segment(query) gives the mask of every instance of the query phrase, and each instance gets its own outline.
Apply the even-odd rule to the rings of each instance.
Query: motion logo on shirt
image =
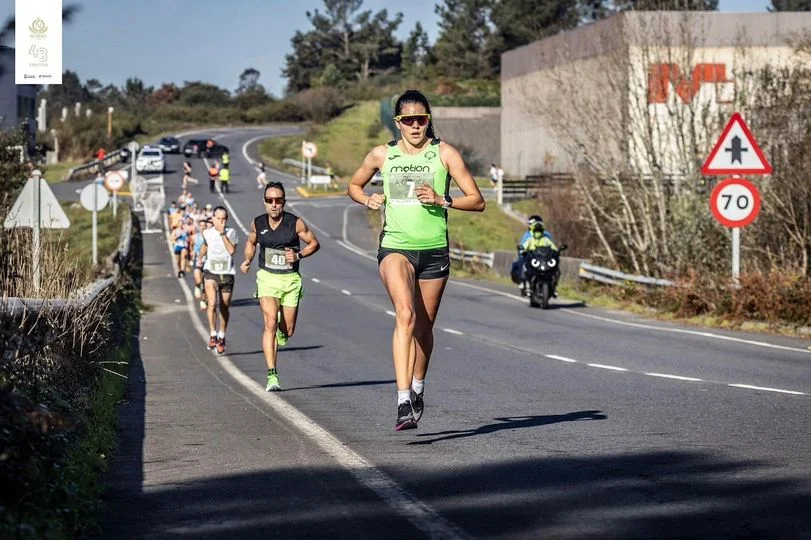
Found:
[[[393,173],[419,172],[430,172],[430,165],[412,165],[400,166],[395,166],[390,168],[390,172]]]

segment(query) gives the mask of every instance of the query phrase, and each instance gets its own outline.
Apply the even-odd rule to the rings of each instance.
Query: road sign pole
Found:
[[[301,173],[301,184],[304,184],[305,180],[305,168],[302,162]],[[306,141],[302,141],[302,146],[301,155],[303,159],[304,157],[304,146],[306,143]]]
[[[112,214],[114,219],[116,218],[117,212],[117,190],[113,190],[112,205]]]
[[[307,159],[307,182],[309,186],[309,182],[312,175],[312,166],[311,159],[309,156]]]
[[[40,189],[41,175],[34,173],[35,184],[33,202],[33,215],[34,217],[32,230],[33,250],[33,258],[32,262],[33,270],[34,289],[37,295],[40,293],[41,280],[40,257],[40,234],[41,216]]]
[[[732,227],[732,278],[735,285],[739,285],[740,267],[740,227]]]
[[[92,258],[93,266],[97,266],[97,211],[96,209],[98,205],[98,188],[97,190],[98,183],[95,183],[93,195],[92,225]]]

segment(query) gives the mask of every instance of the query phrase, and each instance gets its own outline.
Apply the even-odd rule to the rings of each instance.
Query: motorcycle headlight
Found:
[[[540,262],[538,259],[534,258],[532,258],[531,261],[531,266],[535,267],[536,268],[540,266]]]
[[[556,266],[557,261],[553,259],[552,259],[547,262],[550,268]]]

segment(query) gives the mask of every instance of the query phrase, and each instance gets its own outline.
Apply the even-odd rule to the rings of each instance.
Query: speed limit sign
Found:
[[[742,178],[727,178],[718,183],[713,190],[710,197],[710,204],[711,210],[716,220],[726,227],[733,228],[745,227],[755,220],[760,210],[761,202],[759,191],[752,183]]]
[[[317,147],[315,143],[311,142],[303,142],[302,149],[302,153],[305,158],[312,158],[316,157],[317,153]]]
[[[105,187],[110,191],[115,192],[119,190],[124,186],[125,180],[124,176],[121,172],[117,171],[109,171],[105,176],[104,183]]]

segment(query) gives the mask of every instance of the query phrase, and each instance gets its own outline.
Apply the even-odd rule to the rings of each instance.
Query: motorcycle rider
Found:
[[[521,262],[521,291],[523,296],[527,290],[529,285],[526,280],[526,270],[524,260],[524,254],[531,251],[544,247],[548,247],[557,252],[558,248],[553,241],[550,234],[545,230],[544,223],[539,215],[533,215],[528,219],[529,229],[525,234],[519,247],[519,259]]]

